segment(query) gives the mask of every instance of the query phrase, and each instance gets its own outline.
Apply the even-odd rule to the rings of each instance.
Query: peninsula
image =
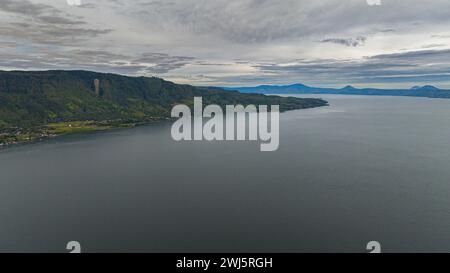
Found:
[[[216,104],[223,107],[228,104],[279,105],[281,112],[291,110],[318,107],[327,105],[326,101],[319,99],[270,96],[258,94],[243,94],[236,91],[226,91],[221,88],[211,87],[199,87],[177,84],[154,77],[134,77],[86,71],[0,71],[0,147],[18,143],[33,141],[63,134],[103,131],[115,128],[124,128],[133,127],[140,124],[170,119],[170,111],[175,104],[185,104],[193,108],[193,97],[202,97],[204,104]]]

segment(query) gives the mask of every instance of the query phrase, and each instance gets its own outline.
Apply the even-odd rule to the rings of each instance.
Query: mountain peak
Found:
[[[421,90],[432,91],[436,91],[440,90],[440,89],[434,86],[430,85],[425,85],[423,86],[415,86],[410,89],[415,90]]]
[[[438,90],[440,89],[436,87],[431,85],[426,85],[422,87],[423,89]]]
[[[357,89],[351,85],[348,85],[343,88],[341,89],[344,90],[352,90]]]
[[[296,83],[294,84],[288,86],[290,87],[307,87],[307,86],[301,83]]]

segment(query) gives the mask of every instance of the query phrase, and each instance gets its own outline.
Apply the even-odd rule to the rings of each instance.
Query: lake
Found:
[[[420,98],[319,95],[330,102],[330,107],[285,112],[280,115],[280,149],[275,152],[260,152],[258,142],[174,142],[170,136],[171,122],[97,134],[65,136],[33,144],[13,147],[0,152],[0,252],[65,252],[67,242],[75,240],[81,243],[83,252],[366,252],[367,241],[380,241],[383,252],[450,252],[450,100]]]

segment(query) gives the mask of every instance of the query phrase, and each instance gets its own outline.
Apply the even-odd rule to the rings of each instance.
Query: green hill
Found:
[[[221,105],[232,104],[265,104],[270,105],[279,104],[282,111],[315,107],[326,105],[325,101],[318,99],[307,99],[267,96],[256,94],[243,94],[236,92],[225,91],[219,88],[207,88],[176,84],[159,78],[149,77],[130,77],[113,74],[108,74],[85,71],[38,71],[34,72],[16,71],[0,71],[0,142],[15,142],[34,139],[40,136],[81,131],[102,130],[120,126],[131,126],[136,123],[168,118],[173,105],[181,103],[192,105],[194,96],[202,96],[204,104],[217,104]],[[98,80],[99,86],[96,91],[95,80]]]

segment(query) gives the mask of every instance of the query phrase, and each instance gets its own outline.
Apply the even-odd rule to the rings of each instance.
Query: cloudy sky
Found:
[[[0,70],[82,69],[131,75],[157,76],[180,83],[221,86],[251,86],[261,84],[287,84],[300,82],[308,85],[341,87],[345,85],[380,87],[409,87],[416,85],[432,84],[444,88],[450,88],[450,0],[381,0],[381,5],[369,5],[367,1],[377,4],[378,0],[90,0],[81,0],[81,5],[67,5],[80,0],[0,0]]]

